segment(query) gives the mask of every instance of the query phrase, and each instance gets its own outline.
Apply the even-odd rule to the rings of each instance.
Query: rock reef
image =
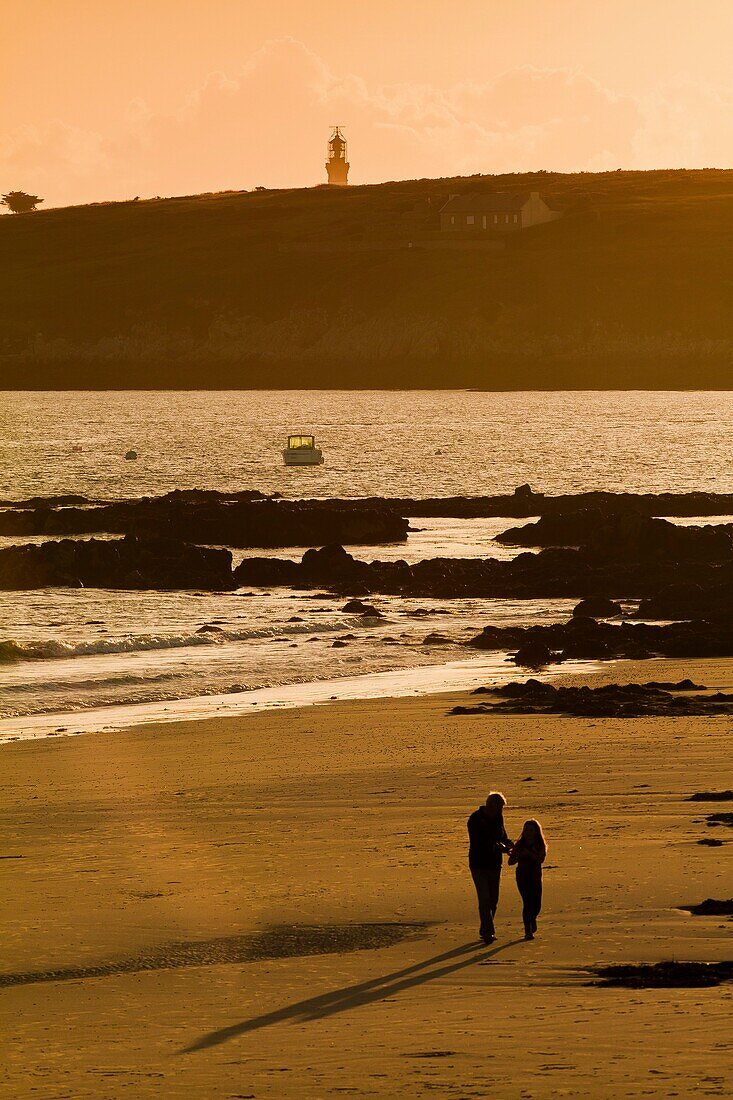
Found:
[[[579,717],[614,718],[701,716],[733,715],[733,694],[716,693],[708,695],[688,694],[699,688],[688,681],[661,686],[653,681],[645,684],[605,685],[597,688],[583,687],[558,687],[532,679],[524,683],[513,683],[500,687],[479,689],[472,694],[486,694],[494,697],[494,702],[471,707],[457,706],[448,713],[455,715],[474,714],[559,714]]]
[[[664,588],[681,583],[697,584],[702,592],[711,589],[729,591],[733,602],[733,562],[686,562],[673,558],[640,561],[601,559],[586,549],[552,548],[536,553],[521,554],[512,560],[441,558],[428,559],[410,564],[403,560],[366,562],[356,559],[339,544],[332,544],[305,552],[300,562],[282,559],[252,557],[244,560],[236,571],[236,585],[285,585],[304,588],[323,587],[342,595],[361,596],[373,593],[450,599],[465,598],[505,598],[528,599],[553,598],[604,598],[602,612],[617,615],[621,609],[609,600],[621,598],[637,600],[652,596]],[[653,617],[651,605],[644,605],[643,618]]]
[[[733,494],[703,492],[646,494],[620,493],[594,491],[576,494],[547,495],[541,492],[534,492],[528,484],[517,488],[513,493],[490,496],[465,496],[417,499],[413,498],[371,498],[375,501],[390,505],[402,515],[420,517],[487,518],[495,517],[525,518],[588,510],[621,515],[697,517],[698,516],[733,515]]]
[[[613,624],[575,616],[569,622],[523,628],[488,626],[466,643],[472,649],[518,651],[531,644],[544,646],[549,655],[548,661],[613,659],[617,658],[644,659],[655,656],[682,657],[698,657],[733,656],[733,622],[710,622],[702,620],[664,624],[628,623]]]
[[[494,537],[497,542],[530,547],[555,547],[572,546],[583,547],[598,560],[631,561],[635,562],[669,560],[692,562],[724,562],[733,559],[733,524],[694,526],[677,525],[666,520],[638,514],[596,509],[580,509],[575,511],[545,514],[535,523],[510,529]]]
[[[664,961],[653,964],[625,964],[600,967],[594,971],[601,980],[594,984],[609,987],[636,989],[675,988],[711,988],[733,980],[733,961],[711,962]]]
[[[232,588],[232,560],[230,551],[200,547],[170,539],[127,537],[115,540],[65,540],[0,549],[0,590],[34,589],[51,586],[170,590],[195,588],[218,591]]]
[[[403,541],[407,538],[408,522],[389,507],[357,501],[283,500],[249,491],[232,495],[200,491],[176,491],[163,496],[103,503],[51,505],[47,500],[31,507],[28,502],[0,511],[0,535],[41,536],[57,537],[66,535],[102,533],[175,538],[195,543],[243,548],[257,547],[320,546],[330,542],[365,544]]]

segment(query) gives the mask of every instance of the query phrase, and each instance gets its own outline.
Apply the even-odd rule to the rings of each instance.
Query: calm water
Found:
[[[0,394],[0,499],[73,492],[102,497],[134,496],[186,487],[278,491],[290,496],[437,495],[505,492],[526,481],[548,493],[600,488],[637,491],[733,490],[731,439],[733,394],[569,393],[152,393]],[[84,728],[101,728],[103,708],[118,708],[148,706],[148,717],[201,698],[226,709],[235,695],[265,702],[276,688],[293,699],[293,685],[303,684],[304,699],[318,698],[319,682],[341,683],[346,694],[373,693],[397,683],[399,690],[509,676],[500,654],[471,664],[462,643],[485,624],[547,622],[567,617],[574,601],[423,601],[376,598],[386,618],[365,623],[340,611],[341,601],[282,590],[222,594],[56,590],[0,594],[0,739],[85,720]],[[363,558],[509,557],[518,551],[492,542],[494,535],[517,521],[420,519],[407,544],[354,549]],[[289,430],[315,431],[327,459],[320,469],[284,469],[279,451]],[[426,646],[422,641],[433,630],[445,636],[442,645]],[[121,457],[131,447],[140,453],[136,463]],[[276,553],[296,558],[301,552],[293,548]],[[266,696],[246,696],[264,688]]]
[[[256,488],[294,496],[441,495],[505,492],[526,481],[547,493],[599,489],[642,491],[706,489],[733,491],[732,447],[733,393],[609,393],[332,392],[237,392],[0,394],[0,497],[12,498],[74,491],[93,496],[131,496],[189,487],[224,489]],[[325,451],[325,466],[313,469],[285,469],[279,454],[289,431],[313,431]],[[125,462],[122,456],[131,447],[139,452],[138,462]]]

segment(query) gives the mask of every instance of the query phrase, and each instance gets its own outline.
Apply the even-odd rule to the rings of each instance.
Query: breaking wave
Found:
[[[130,653],[191,647],[214,646],[235,642],[256,641],[274,641],[280,638],[300,635],[327,634],[346,629],[355,630],[361,625],[352,618],[324,623],[290,623],[263,628],[243,630],[229,630],[216,626],[205,626],[192,633],[129,636],[71,643],[54,640],[44,640],[21,643],[12,640],[0,641],[0,664],[22,661],[49,660],[120,653]]]

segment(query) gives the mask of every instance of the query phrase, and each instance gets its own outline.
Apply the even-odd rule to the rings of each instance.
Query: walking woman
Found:
[[[537,918],[541,910],[542,898],[542,865],[547,855],[547,845],[539,822],[533,818],[525,822],[521,835],[513,847],[508,861],[510,865],[516,865],[516,881],[523,903],[523,918],[526,940],[532,940],[537,930]]]

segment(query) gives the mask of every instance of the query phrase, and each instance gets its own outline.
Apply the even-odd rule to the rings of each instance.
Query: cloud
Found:
[[[583,73],[564,69],[515,68],[479,83],[466,83],[444,88],[417,83],[372,87],[357,75],[337,73],[301,42],[285,37],[265,43],[235,74],[212,73],[168,115],[135,98],[106,134],[86,131],[56,120],[42,130],[23,128],[0,137],[0,181],[3,189],[23,188],[45,196],[47,206],[120,198],[270,186],[305,186],[324,181],[325,144],[330,123],[343,123],[349,139],[352,183],[389,179],[546,169],[563,171],[724,163],[727,150],[733,146],[731,93],[686,83],[659,90],[644,103],[614,93]]]
[[[671,168],[694,167],[730,167],[733,147],[733,90],[690,80],[678,80],[663,87],[647,98],[642,105],[643,122],[634,139],[635,158],[640,167],[647,168],[662,164]]]

